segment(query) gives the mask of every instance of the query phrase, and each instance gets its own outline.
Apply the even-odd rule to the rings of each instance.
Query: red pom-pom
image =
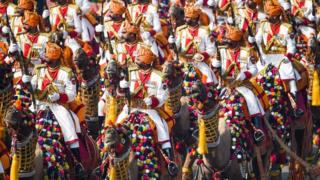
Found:
[[[276,154],[273,153],[270,157],[270,161],[272,164],[276,164],[277,160],[277,158]]]

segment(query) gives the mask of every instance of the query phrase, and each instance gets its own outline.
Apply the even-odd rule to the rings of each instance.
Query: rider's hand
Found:
[[[10,32],[10,30],[8,26],[3,26],[2,29],[1,29],[3,34],[9,34]]]
[[[48,97],[50,101],[51,102],[55,102],[59,100],[60,99],[60,95],[57,93],[52,93],[54,94],[50,94]]]
[[[239,73],[236,79],[238,81],[242,81],[246,79],[246,77],[245,73],[241,72],[242,73]]]
[[[49,17],[50,15],[50,14],[49,10],[45,9],[42,14],[42,18],[45,19]]]
[[[255,37],[252,36],[248,36],[248,42],[252,44],[252,43],[256,42]]]
[[[148,98],[145,98],[144,101],[147,106],[151,106],[152,104],[152,100],[149,96]]]
[[[31,82],[31,79],[32,77],[28,75],[24,74],[23,73],[22,80],[23,83],[27,83]]]
[[[209,5],[207,6],[214,7],[216,4],[214,0],[208,0],[207,4]]]
[[[101,24],[99,24],[95,26],[95,31],[99,33],[103,32],[104,28],[105,27]]]
[[[176,40],[174,36],[172,35],[170,35],[168,39],[168,41],[170,44],[174,44]]]
[[[10,44],[9,49],[9,53],[14,53],[18,51],[19,47],[17,44],[13,43],[14,44]]]
[[[312,22],[314,22],[316,19],[317,18],[313,15],[311,14],[307,16],[308,20]]]
[[[129,82],[125,80],[121,80],[119,84],[120,88],[125,89],[125,88],[129,88]]]
[[[145,41],[149,41],[151,37],[151,36],[150,32],[146,31],[141,34],[143,35],[141,35],[143,40]]]
[[[7,63],[5,64],[9,64],[9,65],[13,63],[15,62],[13,61],[15,61],[13,57],[8,56],[3,60]]]
[[[204,60],[204,56],[201,54],[200,53],[196,53],[193,57],[194,60],[200,62]]]

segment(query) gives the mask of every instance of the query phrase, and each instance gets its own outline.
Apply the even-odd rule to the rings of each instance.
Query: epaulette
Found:
[[[79,6],[75,4],[70,4],[68,5],[70,8],[79,9]]]
[[[178,29],[175,31],[180,31],[188,27],[187,25],[182,25],[176,28]]]
[[[156,69],[151,70],[156,74],[160,76],[162,78],[164,75],[164,73]]]
[[[73,9],[75,9],[77,14],[81,13],[81,10],[79,6],[75,4],[70,4],[69,7]]]
[[[42,68],[46,68],[48,66],[45,64],[40,64],[35,66],[35,70],[38,70]]]
[[[49,38],[50,37],[52,33],[50,32],[48,33],[40,33],[41,36],[44,36]]]
[[[68,75],[68,77],[71,77],[72,75],[72,69],[65,66],[61,66],[60,69],[60,70],[65,71]]]
[[[292,32],[293,30],[293,28],[291,24],[287,23],[283,23],[282,25],[288,29],[288,32]]]
[[[40,65],[36,65],[34,69],[35,74],[38,76],[39,76],[39,74],[40,70],[47,67],[47,65],[45,64],[38,64]]]
[[[51,6],[50,9],[50,10],[59,6],[58,4],[55,4]]]
[[[220,45],[222,46],[218,46],[218,49],[226,49],[228,47],[225,45]]]
[[[250,52],[250,50],[253,48],[247,47],[240,47],[240,51],[241,50],[245,51]]]
[[[205,30],[208,31],[209,31],[209,27],[207,26],[200,26],[200,28]]]
[[[8,6],[9,7],[17,8],[18,6],[17,5],[13,3],[9,3]]]
[[[129,66],[128,69],[129,72],[134,71],[135,71],[139,70],[138,66],[135,64],[133,64]]]

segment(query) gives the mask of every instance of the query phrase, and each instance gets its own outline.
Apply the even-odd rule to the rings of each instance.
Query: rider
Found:
[[[142,35],[143,39],[150,39],[150,37],[162,31],[161,27],[161,23],[159,17],[157,9],[153,4],[151,4],[149,0],[137,0],[137,2],[128,6],[128,11],[130,15],[131,21],[137,24],[140,21],[142,21],[141,27],[143,28]]]
[[[29,73],[32,73],[33,69],[34,66],[42,63],[41,61],[41,57],[44,53],[44,47],[47,41],[48,41],[48,37],[45,35],[41,33],[39,33],[38,27],[40,23],[41,18],[40,17],[37,13],[28,11],[24,11],[24,16],[23,25],[24,33],[17,36],[17,43],[19,44],[11,44],[9,48],[9,52],[12,54],[16,53],[21,48],[24,59],[28,64],[29,69]],[[14,82],[18,82],[21,78],[22,74],[21,68],[18,62],[15,63]],[[17,57],[20,58],[22,57]]]
[[[173,154],[172,147],[170,141],[170,137],[167,123],[165,121],[159,114],[156,109],[162,106],[168,97],[168,90],[163,82],[162,73],[152,67],[157,57],[151,50],[150,47],[142,46],[138,49],[138,53],[136,59],[135,64],[129,67],[129,77],[128,81],[124,80],[120,81],[120,87],[124,89],[128,87],[130,91],[131,101],[130,107],[127,106],[126,104],[117,119],[117,123],[122,123],[128,116],[128,112],[129,108],[131,112],[139,112],[146,113],[154,123],[156,127],[157,131],[158,142],[161,146],[162,149],[171,162],[169,165],[173,163]],[[169,166],[169,173],[172,175],[176,173],[177,167],[174,163],[174,166]]]
[[[74,4],[70,4],[65,0],[59,0],[58,2],[58,6],[56,6],[50,9],[50,22],[52,26],[53,31],[57,30],[62,27],[65,31],[65,33],[68,33],[73,38],[78,36],[82,33],[82,29],[80,17],[81,12],[78,6]]]
[[[18,35],[17,34],[22,32],[23,31],[23,27],[24,13],[27,12],[34,12],[34,6],[35,8],[34,1],[32,0],[20,0],[17,7],[15,7],[13,12],[9,11],[8,12],[9,17],[12,16],[12,17],[10,20],[11,24],[10,25],[13,31],[14,35]]]
[[[279,68],[280,78],[285,82],[286,86],[293,98],[293,114],[296,119],[302,116],[304,112],[294,104],[297,104],[297,93],[298,89],[297,85],[297,81],[301,79],[301,77],[297,70],[294,69],[292,61],[292,58],[296,51],[295,36],[293,32],[293,28],[290,24],[283,22],[281,17],[283,12],[283,9],[279,3],[275,3],[268,1],[264,6],[265,11],[268,16],[267,21],[262,21],[260,26],[255,37],[257,43],[259,47],[262,54],[261,60],[258,64],[258,68],[263,69],[264,63],[267,64],[271,63],[275,66]]]
[[[185,9],[185,15],[186,25],[183,25],[177,28],[176,35],[176,39],[171,35],[168,40],[170,44],[175,44],[179,52],[179,60],[183,62],[194,62],[194,65],[198,68],[202,75],[202,82],[206,84],[210,83],[211,84],[217,84],[217,80],[214,74],[207,63],[210,56],[214,55],[215,51],[215,47],[214,42],[211,41],[209,37],[209,29],[205,26],[200,26],[199,18],[202,12],[199,8],[192,6],[186,6]]]
[[[223,79],[226,86],[234,85],[236,81],[240,82],[240,85],[235,88],[238,92],[242,94],[246,101],[250,117],[254,125],[254,139],[257,144],[263,141],[264,137],[264,133],[262,131],[261,119],[265,113],[261,102],[265,103],[259,100],[252,87],[248,80],[252,77],[256,75],[258,71],[255,63],[256,61],[256,57],[252,48],[247,47],[244,45],[244,39],[243,32],[239,29],[235,27],[228,26],[226,34],[226,41],[227,46],[223,46],[219,47],[220,59],[213,59],[212,63],[212,67],[220,69],[221,75]]]
[[[77,162],[76,169],[76,173],[80,173],[84,170],[81,164],[81,159],[79,147],[79,139],[77,133],[80,133],[81,131],[78,117],[71,111],[67,108],[68,104],[74,100],[76,96],[76,85],[75,80],[73,77],[71,69],[64,67],[60,65],[60,61],[62,56],[62,50],[57,44],[51,43],[47,43],[45,53],[45,64],[40,65],[35,67],[35,74],[31,80],[31,76],[23,75],[22,80],[24,83],[32,81],[30,82],[35,90],[35,95],[39,102],[38,104],[38,110],[44,110],[48,108],[52,111],[61,128],[64,138],[65,142],[69,147]],[[42,92],[46,92],[48,90],[46,94],[43,96]]]

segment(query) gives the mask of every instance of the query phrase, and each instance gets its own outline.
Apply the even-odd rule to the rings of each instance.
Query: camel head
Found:
[[[129,138],[127,132],[124,128],[121,127],[117,128],[112,126],[108,126],[106,129],[105,134],[104,140],[103,140],[105,145],[106,145],[109,152],[109,153],[114,155],[117,156],[121,155],[127,151],[130,147],[130,143]]]
[[[173,28],[174,29],[175,29],[180,26],[184,24],[185,23],[184,18],[185,17],[184,13],[184,9],[176,5],[172,6],[169,10],[170,20],[172,24],[171,24]]]
[[[107,66],[105,70],[105,75],[107,80],[108,79],[110,82],[110,84],[118,84],[118,81],[120,77],[120,75],[117,63],[116,62],[112,60],[113,61],[109,61]]]
[[[11,106],[7,111],[6,115],[4,121],[5,119],[6,126],[10,129],[16,131],[20,128],[19,126],[23,120],[23,116],[22,111],[18,110],[15,106]]]
[[[79,74],[84,80],[89,81],[91,80],[99,73],[98,68],[97,62],[95,57],[89,57],[83,49],[78,49],[75,54],[74,59],[75,64],[77,68]]]
[[[64,47],[64,43],[65,39],[64,41],[64,36],[63,32],[59,31],[56,31],[52,33],[50,37],[50,42],[55,43],[59,45],[63,48]]]
[[[182,64],[177,61],[172,61],[174,62],[166,62],[163,66],[162,73],[163,71],[164,77],[167,81],[168,86],[169,88],[173,88],[180,84],[183,80]]]
[[[7,128],[8,128],[10,134],[12,135],[16,135],[18,141],[24,141],[30,134],[33,130],[33,128],[28,125],[29,120],[32,121],[32,119],[28,119],[27,120],[28,116],[14,106],[11,106],[7,111],[6,115],[4,120]]]

